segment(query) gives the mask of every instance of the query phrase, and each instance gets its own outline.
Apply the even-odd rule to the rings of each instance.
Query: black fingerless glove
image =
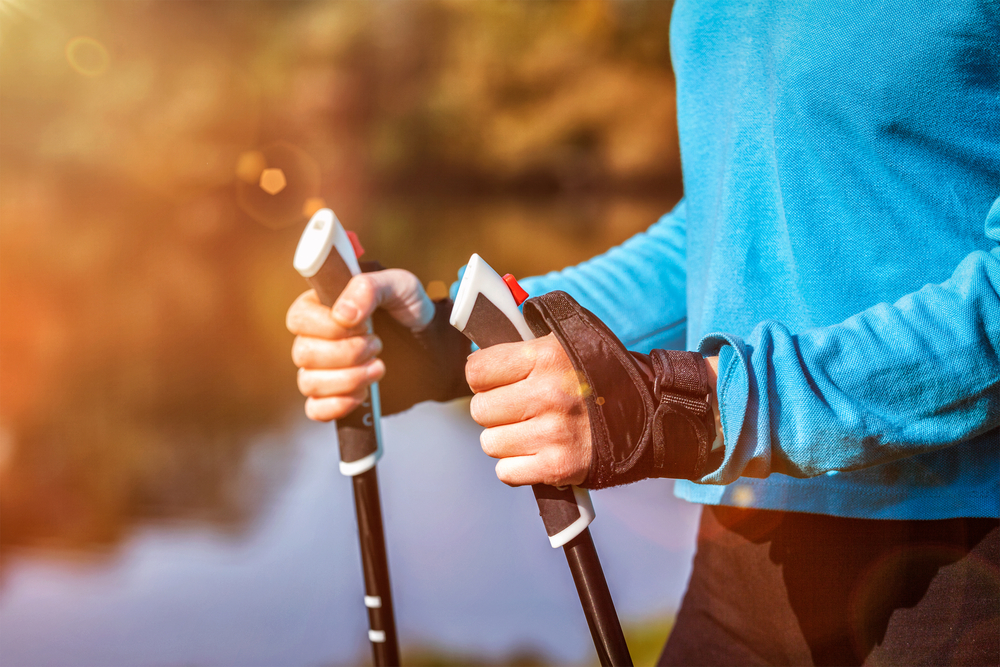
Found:
[[[473,394],[466,382],[464,368],[472,347],[468,338],[449,324],[452,303],[449,298],[434,303],[435,313],[432,322],[421,331],[414,332],[402,325],[384,310],[377,309],[372,317],[373,329],[383,342],[383,350],[380,355],[386,366],[385,376],[379,382],[382,414],[387,415],[405,411],[417,403],[428,400],[445,401]]]
[[[654,350],[649,356],[630,353],[604,323],[565,293],[556,291],[526,301],[522,312],[535,336],[555,334],[580,376],[590,420],[592,439],[592,456],[588,475],[582,486],[594,489],[624,484],[652,477],[698,479],[718,465],[718,461],[709,461],[712,445],[716,437],[708,377],[703,356],[693,352]],[[636,361],[637,356],[653,369],[652,381]]]
[[[414,332],[402,325],[385,310],[377,309],[372,317],[372,328],[382,341],[384,349],[379,356],[386,365],[386,374],[379,383],[382,415],[390,415],[407,410],[417,403],[429,400],[442,402],[473,394],[465,379],[465,364],[471,351],[471,342],[449,324],[452,302],[449,298],[434,302],[435,312],[432,321],[422,331]],[[379,271],[384,268],[376,261],[364,261],[359,263],[363,272]]]

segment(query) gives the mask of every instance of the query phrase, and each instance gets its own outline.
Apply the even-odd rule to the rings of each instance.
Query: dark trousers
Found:
[[[707,506],[703,511],[691,580],[673,629],[660,660],[660,665],[1000,665],[1000,522],[996,519],[958,519],[927,521],[862,520],[809,514]]]

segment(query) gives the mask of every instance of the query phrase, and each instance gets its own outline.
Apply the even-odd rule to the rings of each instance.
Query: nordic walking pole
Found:
[[[340,452],[340,472],[352,479],[365,586],[364,602],[369,616],[369,639],[372,645],[374,665],[378,667],[398,666],[400,662],[391,593],[376,467],[383,450],[380,427],[380,409],[378,385],[374,382],[370,387],[368,399],[346,417],[336,420]],[[357,257],[360,252],[331,209],[321,209],[313,215],[301,237],[292,264],[316,291],[321,303],[326,306],[332,306],[352,276],[361,272]]]
[[[632,662],[608,586],[588,527],[595,515],[588,491],[574,486],[560,488],[538,483],[532,487],[552,548],[563,547],[602,666],[631,667]],[[518,308],[527,295],[510,274],[502,278],[477,254],[473,254],[462,278],[449,322],[482,348],[501,343],[535,339]]]

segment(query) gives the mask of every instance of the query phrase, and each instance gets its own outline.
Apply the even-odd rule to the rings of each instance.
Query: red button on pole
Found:
[[[517,305],[519,305],[530,296],[518,283],[513,275],[508,273],[503,276],[503,279],[507,285]]]
[[[360,258],[364,253],[365,251],[360,242],[359,238],[355,232],[347,230],[346,233],[350,241],[356,256],[356,258]]]

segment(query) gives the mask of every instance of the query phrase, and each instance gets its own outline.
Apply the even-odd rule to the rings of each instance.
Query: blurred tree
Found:
[[[241,465],[249,435],[274,425],[299,408],[282,314],[303,283],[288,266],[298,229],[266,230],[254,222],[261,212],[294,227],[322,198],[373,242],[365,244],[386,263],[406,265],[425,279],[449,280],[464,256],[482,246],[518,274],[557,268],[598,252],[649,224],[681,192],[668,38],[670,3],[657,0],[554,2],[389,1],[385,2],[222,2],[90,0],[0,3],[0,505],[0,554],[13,545],[86,546],[114,544],[135,521],[164,517],[198,518],[238,528],[263,495],[239,490]],[[288,187],[238,200],[241,155],[271,155],[273,146],[291,146],[307,166],[282,170]],[[320,192],[299,182],[319,170]],[[516,242],[531,233],[531,248]]]

